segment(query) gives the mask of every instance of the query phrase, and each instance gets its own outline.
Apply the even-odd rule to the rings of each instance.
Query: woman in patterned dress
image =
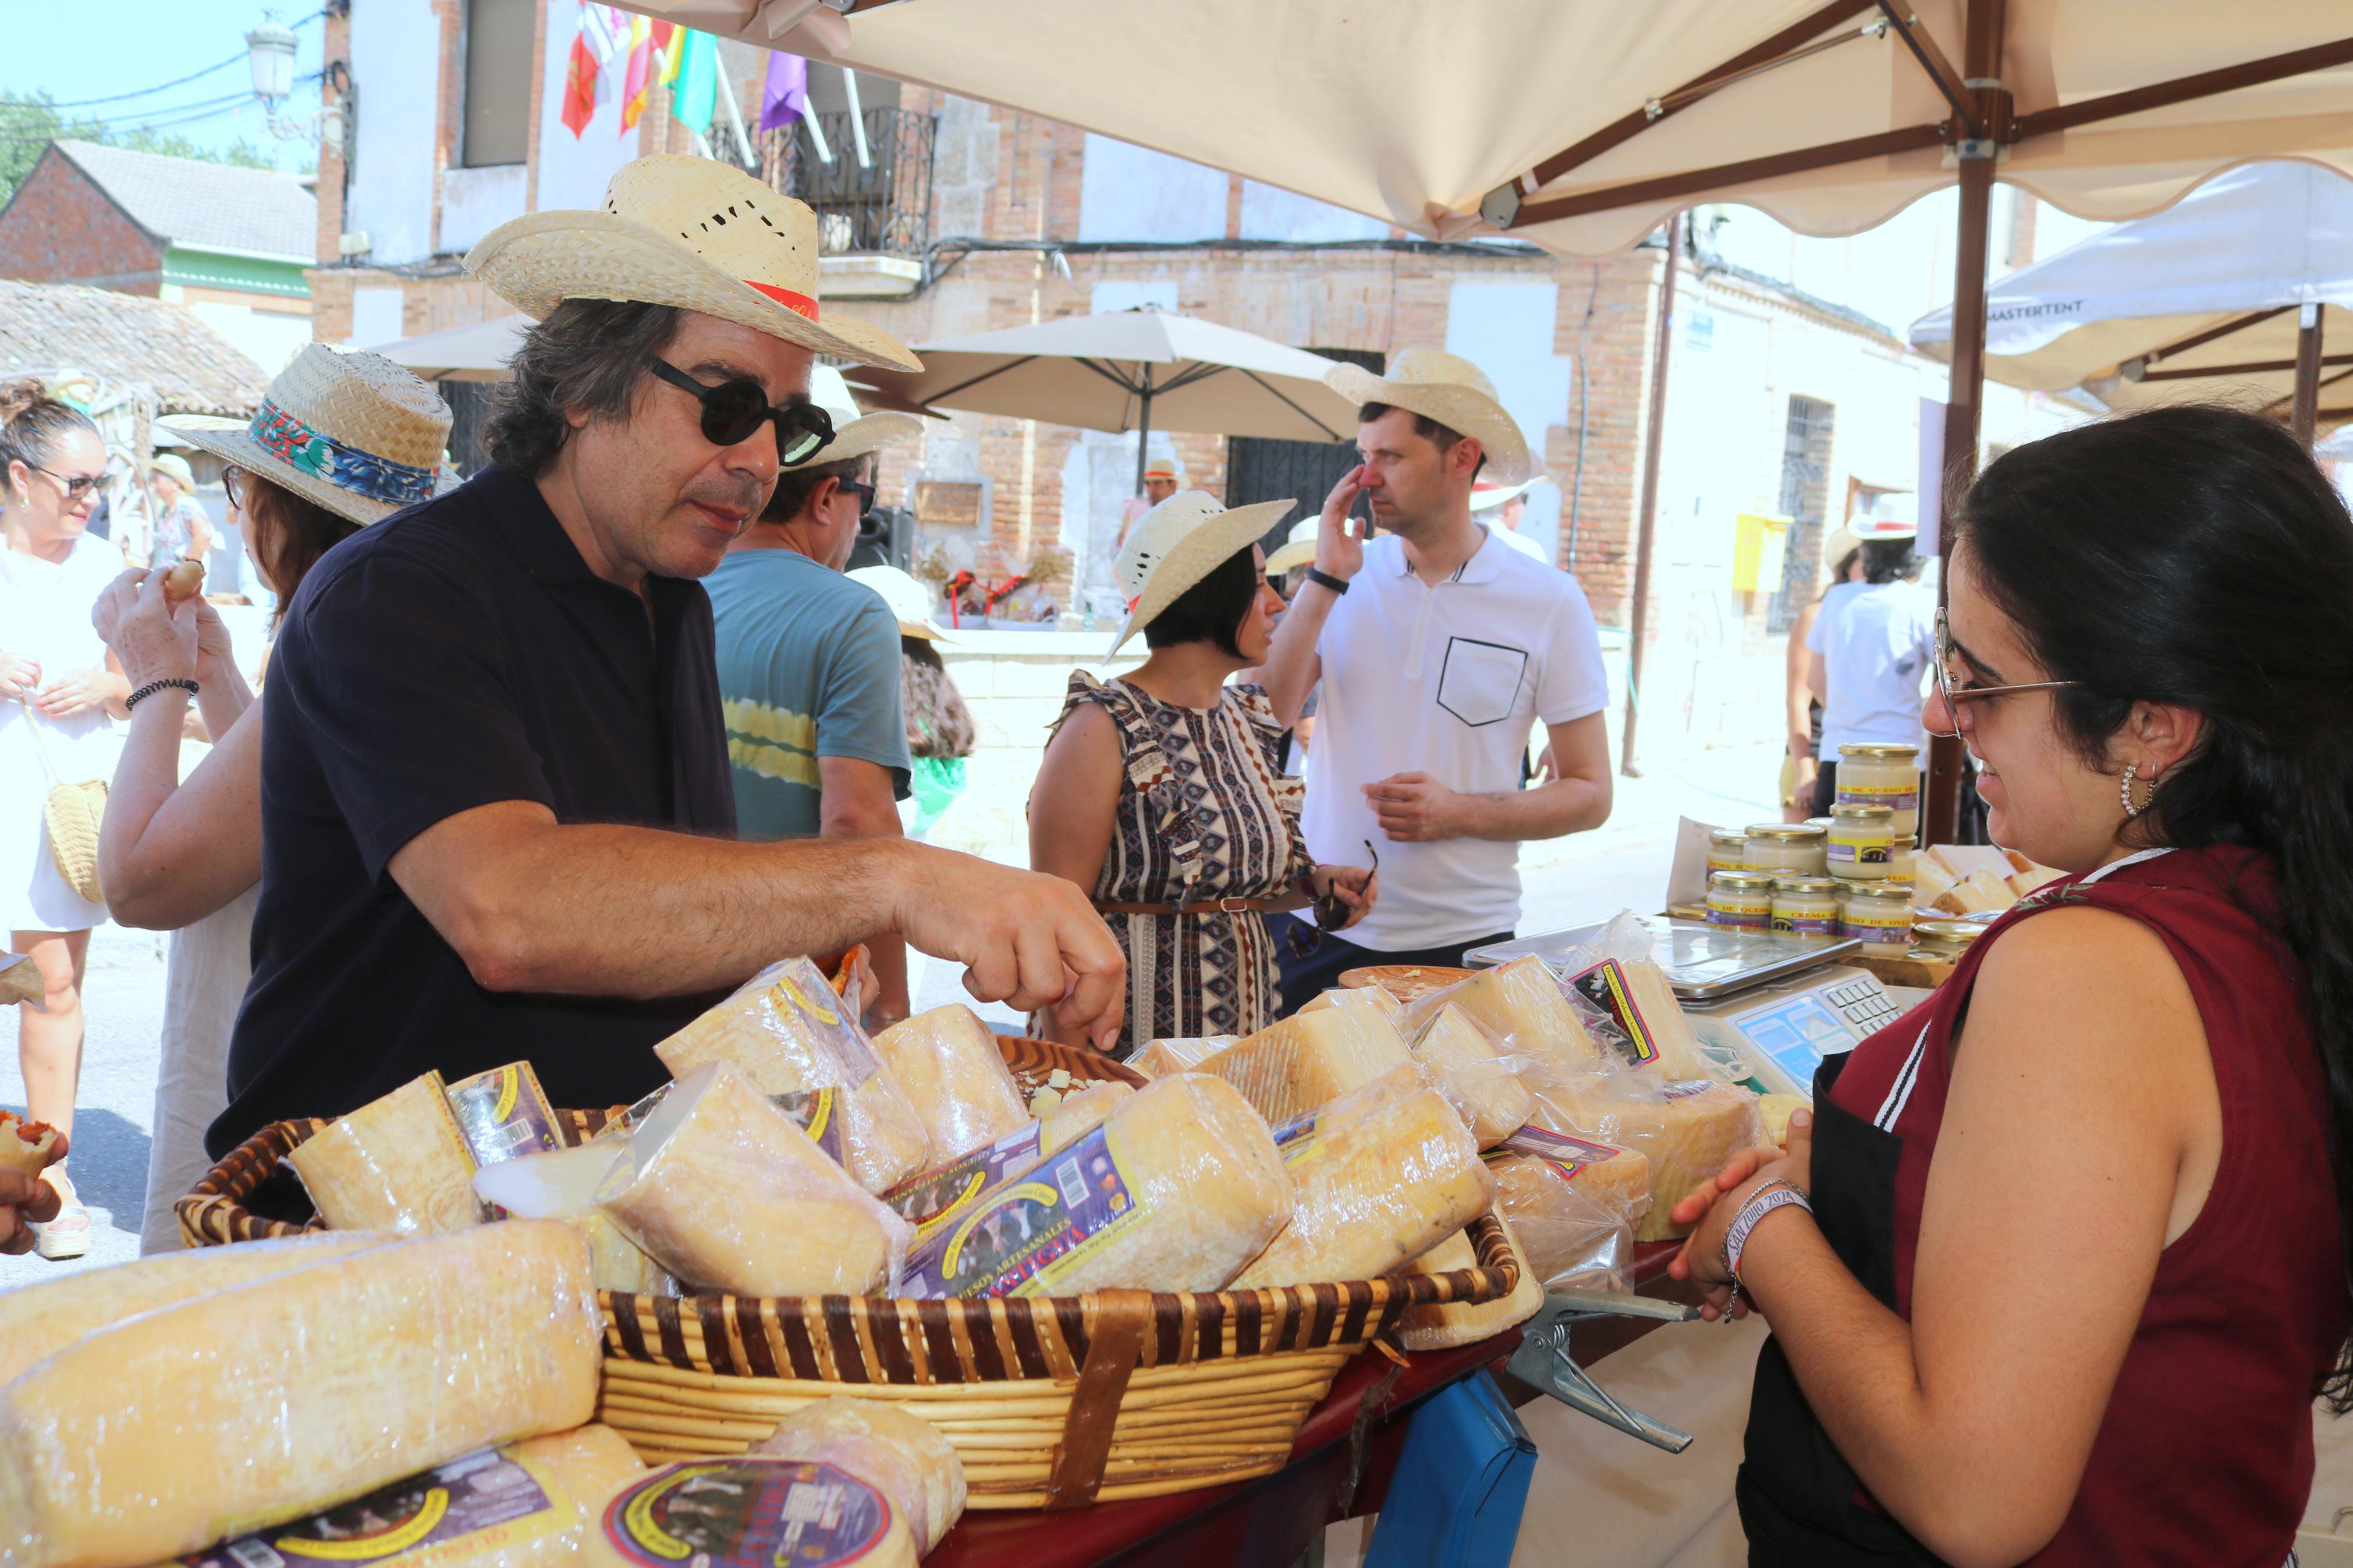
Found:
[[[1267,584],[1258,539],[1291,502],[1282,500],[1227,510],[1198,490],[1162,501],[1131,531],[1114,568],[1134,607],[1111,652],[1141,629],[1152,653],[1141,667],[1106,682],[1075,671],[1029,803],[1032,867],[1087,887],[1129,959],[1126,1019],[1113,1053],[1124,1057],[1152,1038],[1250,1034],[1273,1022],[1281,1003],[1279,969],[1263,915],[1335,895],[1353,923],[1371,908],[1377,889],[1369,868],[1314,866],[1298,826],[1303,783],[1282,773],[1275,749],[1282,731],[1261,687],[1226,684],[1235,673],[1263,663],[1282,601]]]

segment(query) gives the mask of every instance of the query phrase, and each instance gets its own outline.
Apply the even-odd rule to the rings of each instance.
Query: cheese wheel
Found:
[[[1367,984],[1360,987],[1335,987],[1324,990],[1299,1008],[1300,1013],[1309,1013],[1333,1007],[1360,1006],[1388,1014],[1395,1014],[1403,1005],[1395,995],[1379,984]]]
[[[470,1184],[476,1166],[448,1105],[438,1072],[429,1072],[322,1129],[286,1155],[320,1215],[332,1229],[381,1231],[406,1236],[447,1233],[480,1225],[482,1213]]]
[[[931,1552],[965,1511],[967,1481],[957,1452],[934,1426],[901,1405],[836,1395],[807,1405],[782,1420],[772,1436],[752,1448],[753,1454],[828,1463],[880,1489],[906,1518],[919,1552]]]
[[[1134,1087],[1119,1080],[1099,1081],[1065,1097],[1040,1120],[1039,1154],[1047,1156],[1072,1143],[1106,1120],[1123,1100],[1135,1093]]]
[[[1367,1007],[1335,1007],[1282,1020],[1200,1063],[1200,1069],[1230,1082],[1270,1124],[1279,1124],[1313,1110],[1410,1062],[1406,1042],[1387,1016]]]
[[[1492,1206],[1493,1182],[1469,1131],[1442,1095],[1409,1066],[1335,1100],[1280,1142],[1292,1189],[1291,1222],[1233,1283],[1242,1289],[1374,1278],[1396,1271]],[[1345,1009],[1324,1016],[1349,1017]]]
[[[1398,1335],[1401,1347],[1409,1352],[1450,1348],[1487,1339],[1531,1318],[1543,1305],[1545,1289],[1513,1231],[1498,1213],[1496,1218],[1519,1266],[1519,1282],[1508,1296],[1488,1302],[1413,1306],[1401,1318]],[[1444,1239],[1408,1267],[1410,1273],[1439,1274],[1478,1267],[1477,1254],[1466,1233],[1460,1232]]]
[[[626,1138],[606,1137],[572,1148],[504,1161],[479,1170],[473,1183],[478,1197],[516,1217],[561,1220],[578,1229],[588,1246],[593,1279],[598,1289],[649,1295],[678,1296],[677,1283],[598,1208],[598,1193],[617,1163],[628,1155],[629,1143]]]
[[[112,1267],[90,1269],[0,1293],[0,1384],[82,1336],[142,1312],[388,1244],[389,1238],[373,1234],[327,1235],[177,1250]]]
[[[601,1537],[586,1562],[630,1568],[648,1563],[672,1563],[692,1568],[916,1568],[920,1548],[907,1519],[880,1488],[830,1463],[747,1455],[670,1464],[624,1489],[608,1506]]]
[[[55,1128],[45,1122],[25,1120],[0,1110],[0,1167],[26,1175],[37,1175],[53,1159],[58,1134]]]
[[[1151,1079],[1198,1069],[1202,1063],[1239,1043],[1237,1037],[1219,1036],[1200,1037],[1155,1039],[1129,1057],[1125,1065]]]
[[[931,1163],[941,1163],[986,1145],[1024,1125],[1030,1118],[990,1028],[967,1006],[953,1003],[915,1016],[878,1033],[872,1042],[881,1061],[914,1109],[927,1133]]]
[[[1410,1005],[1400,1016],[1409,1033],[1415,1032],[1443,1005],[1456,1005],[1485,1029],[1507,1058],[1541,1058],[1567,1070],[1592,1070],[1604,1065],[1601,1050],[1589,1035],[1556,977],[1540,958],[1529,954],[1484,971]]]
[[[1662,1080],[1648,1072],[1565,1076],[1539,1086],[1535,1122],[1545,1129],[1643,1153],[1650,1161],[1651,1207],[1634,1226],[1636,1241],[1673,1239],[1689,1232],[1670,1218],[1673,1205],[1702,1182],[1713,1178],[1736,1152],[1763,1144],[1765,1133],[1755,1094],[1746,1089],[1704,1080]]]
[[[1436,1078],[1459,1110],[1463,1113],[1482,1150],[1501,1142],[1525,1123],[1534,1108],[1534,1098],[1490,1038],[1460,1008],[1443,1006],[1412,1047],[1416,1059]]]
[[[712,1062],[681,1079],[631,1136],[628,1155],[611,1170],[600,1197],[602,1211],[668,1271],[691,1285],[753,1296],[873,1293],[889,1286],[913,1233],[910,1226],[848,1177],[796,1124],[726,1062]]]
[[[932,1163],[923,1121],[817,966],[805,957],[775,963],[654,1049],[676,1079],[708,1063],[723,1061],[736,1068],[763,1095],[778,1096],[837,1089],[843,1165],[867,1192],[882,1193]]]
[[[0,1387],[0,1560],[16,1568],[129,1568],[197,1551],[230,1533],[287,1521],[491,1445],[585,1425],[596,1401],[603,1327],[579,1237],[558,1223],[517,1221],[376,1247],[157,1309],[87,1335]]]

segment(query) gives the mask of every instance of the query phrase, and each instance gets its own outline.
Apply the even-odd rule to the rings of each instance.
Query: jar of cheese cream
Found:
[[[1719,871],[1737,871],[1748,868],[1745,856],[1746,836],[1738,830],[1725,828],[1711,829],[1706,868],[1710,874]]]
[[[1827,834],[1827,869],[1831,876],[1851,880],[1884,880],[1895,834],[1890,808],[1881,805],[1841,805],[1831,807],[1832,825]]]
[[[1911,888],[1880,882],[1857,882],[1847,885],[1841,903],[1841,935],[1864,942],[1872,951],[1900,955],[1910,948],[1913,915]]]
[[[1898,836],[1916,834],[1920,787],[1919,748],[1909,744],[1862,743],[1841,745],[1835,777],[1837,805],[1878,805],[1891,809],[1893,831]]]
[[[1743,870],[1723,870],[1711,874],[1707,897],[1707,918],[1709,924],[1764,931],[1770,928],[1775,879],[1767,872]]]
[[[1755,824],[1746,829],[1746,857],[1748,868],[1768,870],[1778,875],[1825,876],[1827,831],[1802,824]]]
[[[1776,931],[1828,938],[1839,935],[1839,881],[1825,876],[1782,876],[1776,879],[1772,900],[1771,929]]]

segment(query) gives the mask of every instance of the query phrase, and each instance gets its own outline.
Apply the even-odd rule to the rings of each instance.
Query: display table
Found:
[[[1413,1409],[1431,1394],[1492,1363],[1514,1405],[1537,1397],[1536,1391],[1499,1374],[1522,1337],[1515,1330],[1471,1345],[1410,1355],[1401,1369],[1376,1350],[1361,1353],[1344,1369],[1327,1396],[1307,1417],[1285,1468],[1250,1481],[1068,1511],[969,1512],[925,1560],[925,1568],[1079,1568],[1114,1562],[1125,1568],[1292,1568],[1328,1523],[1378,1510]],[[1588,1325],[1578,1331],[1575,1359],[1587,1367],[1661,1324],[1628,1318]],[[1687,1300],[1687,1287],[1668,1279],[1665,1271],[1680,1243],[1638,1244],[1633,1260],[1636,1288],[1644,1294]],[[1368,1394],[1374,1394],[1358,1465],[1352,1435]]]

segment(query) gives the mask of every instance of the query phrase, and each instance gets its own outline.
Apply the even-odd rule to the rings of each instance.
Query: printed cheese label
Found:
[[[1272,1139],[1286,1166],[1295,1165],[1308,1156],[1322,1142],[1317,1129],[1321,1111],[1307,1111],[1271,1128]]]
[[[787,1091],[767,1097],[837,1163],[845,1163],[842,1130],[838,1103],[839,1091],[830,1088],[811,1090]]]
[[[1855,784],[1841,776],[1837,782],[1836,805],[1887,805],[1900,814],[1917,810],[1919,796],[1916,783],[1892,785]]]
[[[1661,1092],[1664,1100],[1672,1100],[1704,1094],[1716,1087],[1713,1080],[1699,1079],[1672,1081],[1665,1084]]]
[[[844,1086],[855,1088],[880,1070],[880,1063],[860,1026],[843,1006],[815,963],[804,957],[785,961],[754,978],[754,984],[765,984],[765,999],[791,1036],[810,1042],[832,1058],[843,1076]]]
[[[918,1227],[918,1239],[962,1213],[976,1198],[1010,1175],[1035,1164],[1042,1133],[1042,1125],[1033,1122],[958,1159],[919,1173],[880,1195],[882,1202]]]
[[[1628,1066],[1643,1067],[1658,1060],[1660,1052],[1652,1034],[1634,1000],[1623,966],[1615,958],[1600,963],[1575,976],[1568,984],[1574,994],[1587,1003],[1591,1013],[1599,1013],[1602,1026],[1597,1032]]]
[[[1617,1157],[1622,1151],[1611,1146],[1556,1133],[1529,1123],[1482,1155],[1489,1163],[1515,1155],[1537,1158],[1549,1165],[1565,1180],[1573,1180],[1584,1167]]]
[[[288,1563],[361,1564],[399,1557],[406,1563],[445,1556],[469,1560],[521,1548],[578,1523],[584,1516],[576,1502],[554,1482],[496,1449],[485,1449],[302,1521],[248,1534],[181,1560],[192,1568],[284,1568]]]
[[[909,1252],[902,1294],[909,1297],[965,1299],[1054,1294],[1057,1283],[1137,1214],[1123,1173],[1109,1150],[1104,1129],[1099,1127],[1020,1177],[983,1193],[962,1208],[951,1223],[933,1226]]]
[[[446,1096],[462,1136],[479,1165],[488,1165],[533,1153],[556,1150],[565,1146],[553,1111],[529,1062],[518,1062],[447,1085]]]
[[[1797,916],[1787,916],[1777,914],[1772,919],[1770,929],[1777,931],[1813,936],[1830,937],[1837,935],[1838,922],[1835,917]]]
[[[894,1517],[890,1504],[875,1488],[828,1463],[749,1457],[668,1466],[621,1492],[607,1509],[603,1528],[607,1540],[628,1561],[651,1568],[839,1568],[863,1561],[887,1536]]]

